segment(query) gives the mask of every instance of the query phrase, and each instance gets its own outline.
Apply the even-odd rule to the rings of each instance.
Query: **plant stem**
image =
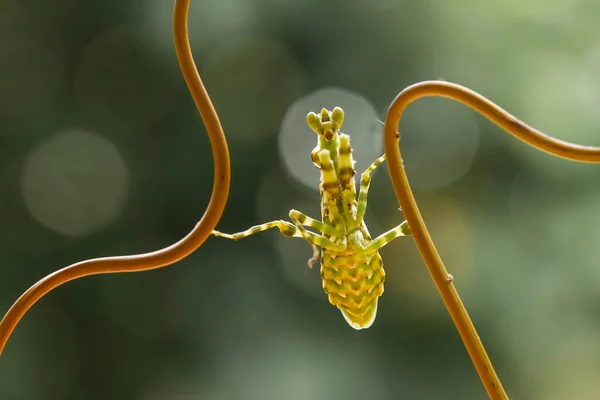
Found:
[[[385,150],[390,174],[396,195],[413,234],[416,243],[454,323],[471,358],[490,399],[495,400],[504,400],[508,398],[495,372],[491,362],[454,285],[452,276],[448,274],[423,220],[410,187],[402,161],[397,134],[398,127],[402,113],[409,104],[422,97],[437,96],[453,99],[475,110],[516,137],[533,146],[556,156],[582,162],[600,163],[600,148],[577,145],[550,137],[520,121],[492,102],[477,93],[459,85],[443,81],[425,81],[408,87],[399,94],[390,107],[384,126],[385,138]]]
[[[176,0],[174,8],[174,41],[178,59],[184,78],[205,124],[212,148],[214,160],[214,180],[212,194],[207,208],[201,219],[189,234],[175,244],[154,252],[136,255],[100,258],[87,260],[68,266],[45,277],[31,287],[13,304],[0,323],[0,356],[8,340],[20,320],[33,305],[46,294],[61,285],[72,280],[91,275],[143,271],[163,267],[174,263],[186,257],[202,245],[220,220],[228,198],[230,183],[230,159],[226,139],[217,114],[197,71],[191,52],[188,36],[187,21],[190,0]]]

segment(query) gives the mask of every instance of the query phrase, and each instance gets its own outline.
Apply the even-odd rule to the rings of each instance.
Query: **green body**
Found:
[[[382,258],[377,251],[368,253],[358,254],[351,251],[345,252],[337,252],[324,250],[322,254],[321,267],[321,273],[323,288],[331,303],[340,309],[347,322],[355,329],[362,329],[370,327],[374,321],[376,316],[378,301],[384,290],[385,272],[383,268]]]
[[[361,176],[360,191],[357,199],[354,164],[349,136],[339,132],[344,116],[343,111],[337,107],[332,111],[323,109],[320,114],[309,113],[307,117],[308,124],[318,135],[318,142],[311,154],[311,159],[320,171],[321,177],[320,188],[322,221],[317,221],[295,210],[290,211],[289,216],[293,223],[281,220],[266,223],[235,234],[229,234],[213,231],[215,236],[237,240],[271,228],[277,227],[284,236],[300,237],[308,241],[313,249],[313,255],[308,263],[310,267],[317,261],[321,247],[321,272],[323,288],[331,303],[340,309],[347,322],[355,329],[364,329],[370,327],[375,320],[379,297],[383,294],[385,275],[379,249],[397,237],[406,235],[411,233],[405,222],[372,240],[363,219],[366,211],[368,190],[370,185],[370,175],[386,158],[383,156],[374,161]],[[305,227],[313,228],[320,233],[309,232]]]

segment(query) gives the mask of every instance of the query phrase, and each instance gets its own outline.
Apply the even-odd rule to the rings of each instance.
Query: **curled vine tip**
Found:
[[[433,96],[449,98],[459,102],[476,111],[517,138],[538,149],[559,157],[581,162],[600,163],[600,148],[580,145],[563,141],[547,135],[526,124],[483,96],[465,87],[445,81],[425,81],[410,86],[403,90],[391,104],[384,126],[385,153],[391,178],[397,198],[413,233],[414,239],[455,325],[491,400],[508,400],[507,396],[471,320],[453,283],[454,277],[448,273],[426,227],[409,184],[404,167],[398,142],[399,134],[397,129],[402,115],[408,105],[420,98]]]

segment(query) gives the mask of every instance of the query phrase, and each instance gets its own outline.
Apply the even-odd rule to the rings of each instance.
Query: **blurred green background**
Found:
[[[212,237],[193,255],[172,267],[143,273],[91,277],[67,284],[41,300],[19,325],[0,359],[0,398],[10,400],[183,399],[485,399],[485,393],[411,238],[400,238],[381,250],[388,278],[375,325],[366,331],[353,331],[322,292],[318,268],[308,270],[305,263],[312,253],[306,243],[268,231],[236,243]],[[470,1],[416,0],[235,0],[191,1],[190,34],[196,61],[228,134],[233,171],[230,201],[218,229],[233,232],[287,215],[292,207],[318,218],[318,173],[308,157],[317,137],[303,122],[307,112],[340,105],[348,116],[342,130],[352,136],[359,172],[383,152],[381,123],[390,102],[401,89],[420,80],[443,78],[477,90],[531,125],[561,139],[600,146],[600,3],[589,0]],[[86,258],[150,251],[172,244],[192,229],[207,205],[212,185],[212,158],[206,133],[178,69],[172,43],[171,0],[0,0],[0,313],[4,313],[22,292],[48,273]],[[465,107],[446,99],[423,99],[409,107],[401,123],[403,153],[410,180],[427,223],[509,395],[514,399],[597,399],[600,388],[600,192],[598,167],[556,159],[522,144]],[[374,174],[366,223],[375,235],[402,221],[385,165]]]

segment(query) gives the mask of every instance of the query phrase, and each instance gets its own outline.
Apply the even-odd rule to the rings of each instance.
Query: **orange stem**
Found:
[[[52,290],[69,281],[90,275],[142,271],[168,266],[186,257],[203,244],[220,219],[228,198],[230,183],[230,159],[226,139],[217,114],[197,71],[190,48],[187,23],[190,0],[175,0],[173,21],[174,29],[174,39],[177,56],[185,80],[206,127],[214,156],[214,179],[213,190],[208,207],[201,219],[189,234],[175,244],[160,250],[143,254],[92,259],[70,265],[47,276],[32,286],[14,303],[0,323],[0,355],[10,336],[23,316],[39,299]]]
[[[525,124],[482,96],[462,86],[442,81],[429,81],[412,85],[401,92],[391,105],[385,124],[385,146],[388,166],[395,191],[419,249],[490,398],[494,400],[508,399],[463,304],[426,228],[409,185],[402,162],[396,134],[402,113],[409,104],[422,97],[439,96],[454,99],[477,111],[518,138],[533,146],[556,156],[582,162],[600,163],[600,148],[576,145],[550,137]],[[197,71],[191,52],[187,29],[187,19],[190,0],[175,0],[173,23],[176,52],[185,81],[206,126],[214,156],[215,168],[213,190],[209,204],[201,220],[187,236],[171,246],[154,252],[136,255],[91,259],[68,266],[45,277],[25,292],[13,305],[0,323],[0,355],[19,321],[32,306],[47,293],[66,282],[89,275],[150,270],[172,264],[184,258],[201,246],[216,226],[224,210],[229,191],[230,179],[230,163],[227,142],[215,110]]]
[[[422,97],[437,96],[453,99],[477,111],[491,121],[523,141],[539,149],[559,157],[581,162],[600,163],[600,148],[577,145],[548,136],[522,122],[489,100],[473,91],[459,85],[443,81],[426,81],[410,86],[402,91],[393,102],[389,109],[384,128],[385,138],[385,150],[390,174],[398,200],[412,232],[417,245],[433,279],[450,314],[489,396],[493,400],[504,400],[508,398],[495,372],[483,345],[455,288],[452,278],[447,271],[428,232],[409,185],[398,144],[397,130],[402,113],[409,104]]]

